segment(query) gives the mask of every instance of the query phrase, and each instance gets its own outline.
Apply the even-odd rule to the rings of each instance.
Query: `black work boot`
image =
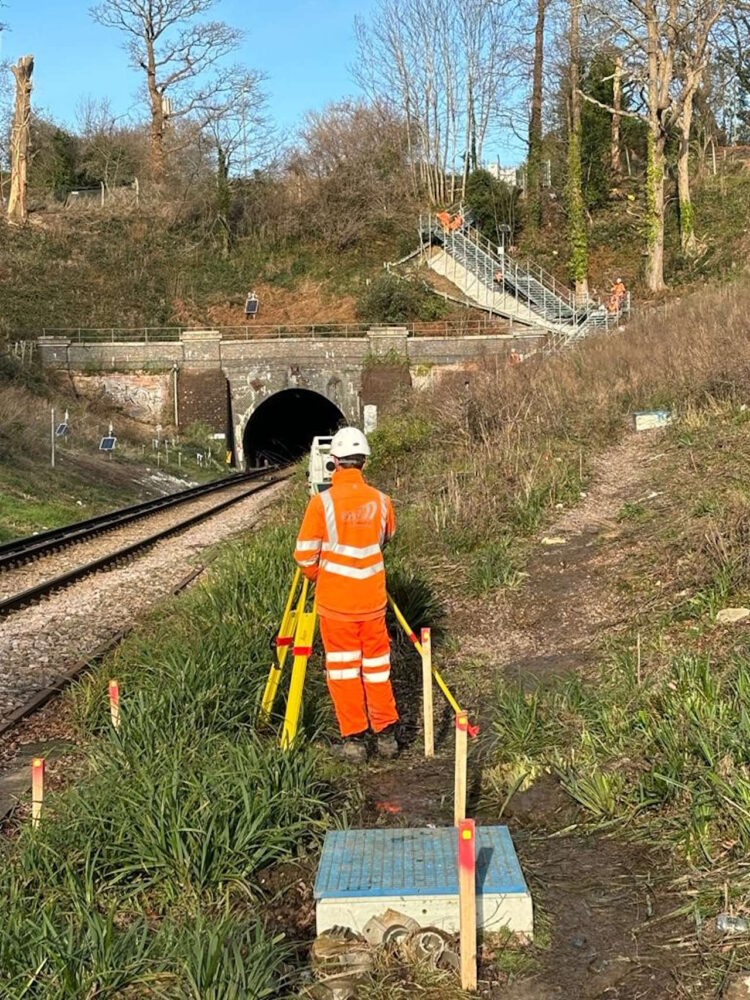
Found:
[[[385,759],[394,759],[398,753],[398,745],[395,736],[395,726],[389,726],[384,730],[377,734],[376,746],[378,755]]]
[[[361,763],[365,761],[367,756],[365,744],[361,735],[350,736],[343,738],[341,742],[333,745],[331,749],[331,755],[340,760],[350,763]]]

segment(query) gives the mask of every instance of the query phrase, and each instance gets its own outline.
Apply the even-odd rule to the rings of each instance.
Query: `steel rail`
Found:
[[[224,490],[246,481],[257,479],[270,471],[274,471],[274,467],[242,473],[112,511],[37,534],[12,540],[0,545],[0,570],[23,562],[27,562],[97,535],[212,493]]]
[[[171,526],[104,555],[90,562],[83,564],[0,601],[0,617],[5,615],[43,597],[55,590],[66,587],[82,578],[128,558],[139,552],[151,547],[158,542],[201,522],[252,495],[262,492],[286,477],[289,473],[280,472],[265,482],[226,500],[206,510],[193,515]]]

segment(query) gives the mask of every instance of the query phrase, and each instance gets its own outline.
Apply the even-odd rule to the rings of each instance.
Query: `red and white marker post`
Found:
[[[112,679],[109,683],[109,696],[111,723],[114,729],[118,731],[120,724],[120,694],[118,680]]]
[[[421,633],[422,661],[423,703],[424,727],[424,750],[426,759],[434,757],[434,719],[432,675],[431,628],[422,628]]]
[[[461,712],[456,717],[455,773],[454,790],[454,825],[458,826],[461,821],[465,819],[466,813],[467,783],[468,727],[468,714]]]
[[[32,777],[32,827],[37,828],[39,824],[42,811],[44,794],[45,760],[42,758],[34,758],[31,765]]]
[[[473,819],[462,819],[458,826],[459,919],[460,935],[460,963],[461,985],[463,990],[474,991],[477,987],[477,931],[476,908],[476,869],[475,824]]]

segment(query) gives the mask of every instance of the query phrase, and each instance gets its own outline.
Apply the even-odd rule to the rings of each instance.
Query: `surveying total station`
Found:
[[[332,436],[317,436],[313,438],[310,451],[308,473],[310,495],[323,492],[330,488],[335,467],[330,452],[332,440]]]

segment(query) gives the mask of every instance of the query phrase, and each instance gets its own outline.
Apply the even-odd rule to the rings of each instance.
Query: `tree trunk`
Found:
[[[695,252],[697,243],[694,230],[694,214],[691,200],[689,168],[689,145],[692,119],[693,115],[693,92],[688,92],[685,97],[680,122],[680,132],[678,152],[677,171],[679,212],[681,244],[683,251],[689,255]]]
[[[570,248],[569,270],[575,283],[576,303],[585,303],[588,299],[588,247],[582,188],[581,147],[581,107],[579,89],[580,0],[570,0],[570,123],[568,141],[568,166],[567,189],[568,233]]]
[[[656,126],[652,122],[648,137],[647,192],[647,286],[650,291],[657,292],[663,290],[666,286],[664,280],[664,179],[666,138],[657,119]]]
[[[222,233],[222,253],[224,258],[230,258],[233,244],[233,234],[229,218],[231,205],[231,192],[229,182],[229,163],[225,150],[219,145],[217,149],[217,217]]]
[[[535,34],[532,87],[528,147],[528,160],[526,186],[528,223],[530,229],[538,228],[541,224],[541,201],[540,180],[543,128],[543,75],[545,18],[547,0],[537,0],[537,14]]]
[[[150,163],[152,178],[155,183],[159,184],[163,180],[165,165],[164,140],[166,125],[166,121],[163,95],[157,84],[155,54],[152,42],[148,42],[147,85],[151,109],[150,138]]]
[[[667,133],[662,118],[662,111],[669,107],[669,90],[672,72],[671,54],[660,61],[661,44],[659,18],[655,0],[647,0],[645,11],[648,40],[647,60],[648,66],[648,145],[646,190],[647,204],[646,230],[647,240],[647,286],[650,291],[657,292],[665,289],[664,274],[664,188],[665,152]]]
[[[10,153],[11,157],[11,180],[7,213],[9,221],[18,224],[23,224],[27,218],[28,153],[30,132],[32,77],[34,66],[34,56],[28,55],[20,59],[12,68],[16,83],[15,107],[11,131]]]
[[[615,56],[613,78],[613,112],[611,122],[611,142],[610,155],[611,171],[617,179],[621,173],[620,126],[622,99],[623,56],[618,52]]]

